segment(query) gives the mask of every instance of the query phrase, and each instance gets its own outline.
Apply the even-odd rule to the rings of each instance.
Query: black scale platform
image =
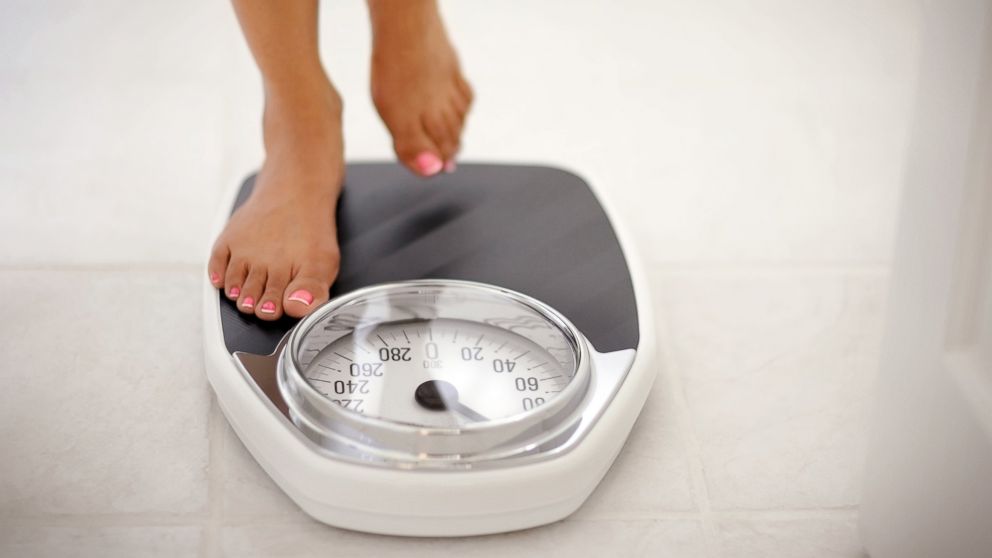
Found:
[[[331,291],[331,297],[373,284],[412,279],[460,279],[490,283],[524,293],[547,303],[568,317],[600,353],[637,347],[639,339],[636,303],[626,261],[608,218],[585,182],[574,174],[550,167],[476,164],[461,164],[456,172],[425,180],[411,175],[406,169],[391,163],[349,164],[337,217],[341,252],[341,271]],[[264,355],[270,353],[296,320],[287,318],[268,323],[241,313],[222,294],[218,297],[226,349]],[[235,204],[239,205],[249,196],[254,184],[254,174],[244,181]]]

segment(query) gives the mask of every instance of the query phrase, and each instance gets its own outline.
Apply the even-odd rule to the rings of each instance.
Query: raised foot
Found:
[[[421,176],[430,176],[443,171],[455,171],[455,159],[460,147],[462,131],[473,99],[473,92],[460,70],[456,54],[447,36],[435,2],[431,0],[410,0],[399,2],[369,1],[374,33],[371,79],[372,96],[377,110],[393,137],[394,149],[400,161],[413,172]]]

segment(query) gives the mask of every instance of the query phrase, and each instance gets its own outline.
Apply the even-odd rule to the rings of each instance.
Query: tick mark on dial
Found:
[[[350,358],[335,351],[333,353],[338,356],[347,360],[351,362],[353,362],[354,361]]]
[[[381,335],[377,334],[376,337],[382,342],[385,347],[389,347],[388,343],[383,339]]]

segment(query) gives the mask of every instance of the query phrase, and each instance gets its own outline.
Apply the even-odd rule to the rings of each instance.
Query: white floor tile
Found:
[[[619,9],[611,2],[491,3],[488,8],[462,3],[447,3],[452,31],[479,96],[464,141],[466,158],[537,161],[565,165],[586,176],[614,199],[624,221],[639,235],[646,256],[653,261],[887,261],[890,257],[896,203],[915,83],[920,11],[915,2],[858,3],[854,2],[638,2]]]
[[[220,195],[223,154],[223,105],[220,90],[197,81],[131,80],[106,86],[81,77],[73,79],[42,73],[23,72],[7,79],[10,85],[0,91],[5,129],[0,135],[0,173],[4,191],[13,203],[0,204],[0,263],[184,262],[203,263],[211,242],[210,231]]]
[[[207,76],[223,70],[233,48],[242,42],[234,13],[226,2],[200,2],[196,0],[178,0],[166,3],[143,3],[124,0],[103,0],[83,5],[69,0],[51,0],[41,3],[30,0],[8,0],[3,5],[0,29],[5,55],[0,67],[36,72],[53,70],[70,75],[86,74],[92,80],[105,83],[122,78],[145,78],[158,75],[181,76]],[[71,90],[63,90],[64,95],[71,96]]]
[[[32,517],[47,514],[106,514],[136,512],[183,513],[204,511],[207,497],[206,474],[208,447],[206,425],[209,396],[202,366],[199,314],[199,278],[187,273],[64,272],[47,270],[32,272],[0,271],[0,291],[6,293],[5,319],[0,328],[1,377],[5,387],[0,394],[0,446],[4,447],[0,478],[0,514]]]
[[[657,517],[667,512],[697,510],[691,483],[691,474],[669,384],[663,372],[656,382],[641,414],[623,449],[606,476],[575,517],[585,519],[645,519]]]
[[[254,459],[225,420],[220,418],[225,421],[222,444],[224,449],[220,466],[222,473],[222,507],[223,519],[228,520],[249,517],[292,518],[302,520],[308,517],[274,482]]]
[[[843,519],[805,519],[761,520],[722,520],[716,523],[721,555],[727,558],[867,558],[860,544],[855,517]]]
[[[108,558],[178,558],[198,556],[200,541],[200,527],[63,527],[59,526],[19,527],[0,525],[0,555],[13,557],[54,558],[89,558],[93,557]]]
[[[334,529],[314,523],[239,526],[226,528],[223,534],[224,556],[251,558],[255,556],[276,558],[319,555],[329,553],[358,557],[383,558],[394,556],[408,558],[453,555],[475,558],[515,556],[533,556],[570,558],[582,556],[620,557],[643,556],[674,556],[689,558],[706,556],[706,544],[702,528],[696,521],[566,521],[549,526],[510,534],[454,539],[421,539],[375,536]]]
[[[858,504],[871,388],[879,354],[886,275],[880,272],[851,273],[810,271],[700,272],[656,274],[655,288],[659,318],[667,321],[672,350],[670,366],[681,378],[692,424],[700,448],[710,501],[714,508],[776,509],[851,506]]]

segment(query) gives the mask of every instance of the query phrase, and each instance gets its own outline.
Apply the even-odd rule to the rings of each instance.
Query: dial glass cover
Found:
[[[448,282],[440,283],[402,283],[366,289],[342,303],[327,305],[306,319],[289,345],[294,370],[314,392],[347,412],[386,421],[428,428],[462,428],[508,421],[561,402],[556,399],[566,397],[579,369],[580,352],[577,331],[562,317],[544,304],[512,291],[475,283]]]

